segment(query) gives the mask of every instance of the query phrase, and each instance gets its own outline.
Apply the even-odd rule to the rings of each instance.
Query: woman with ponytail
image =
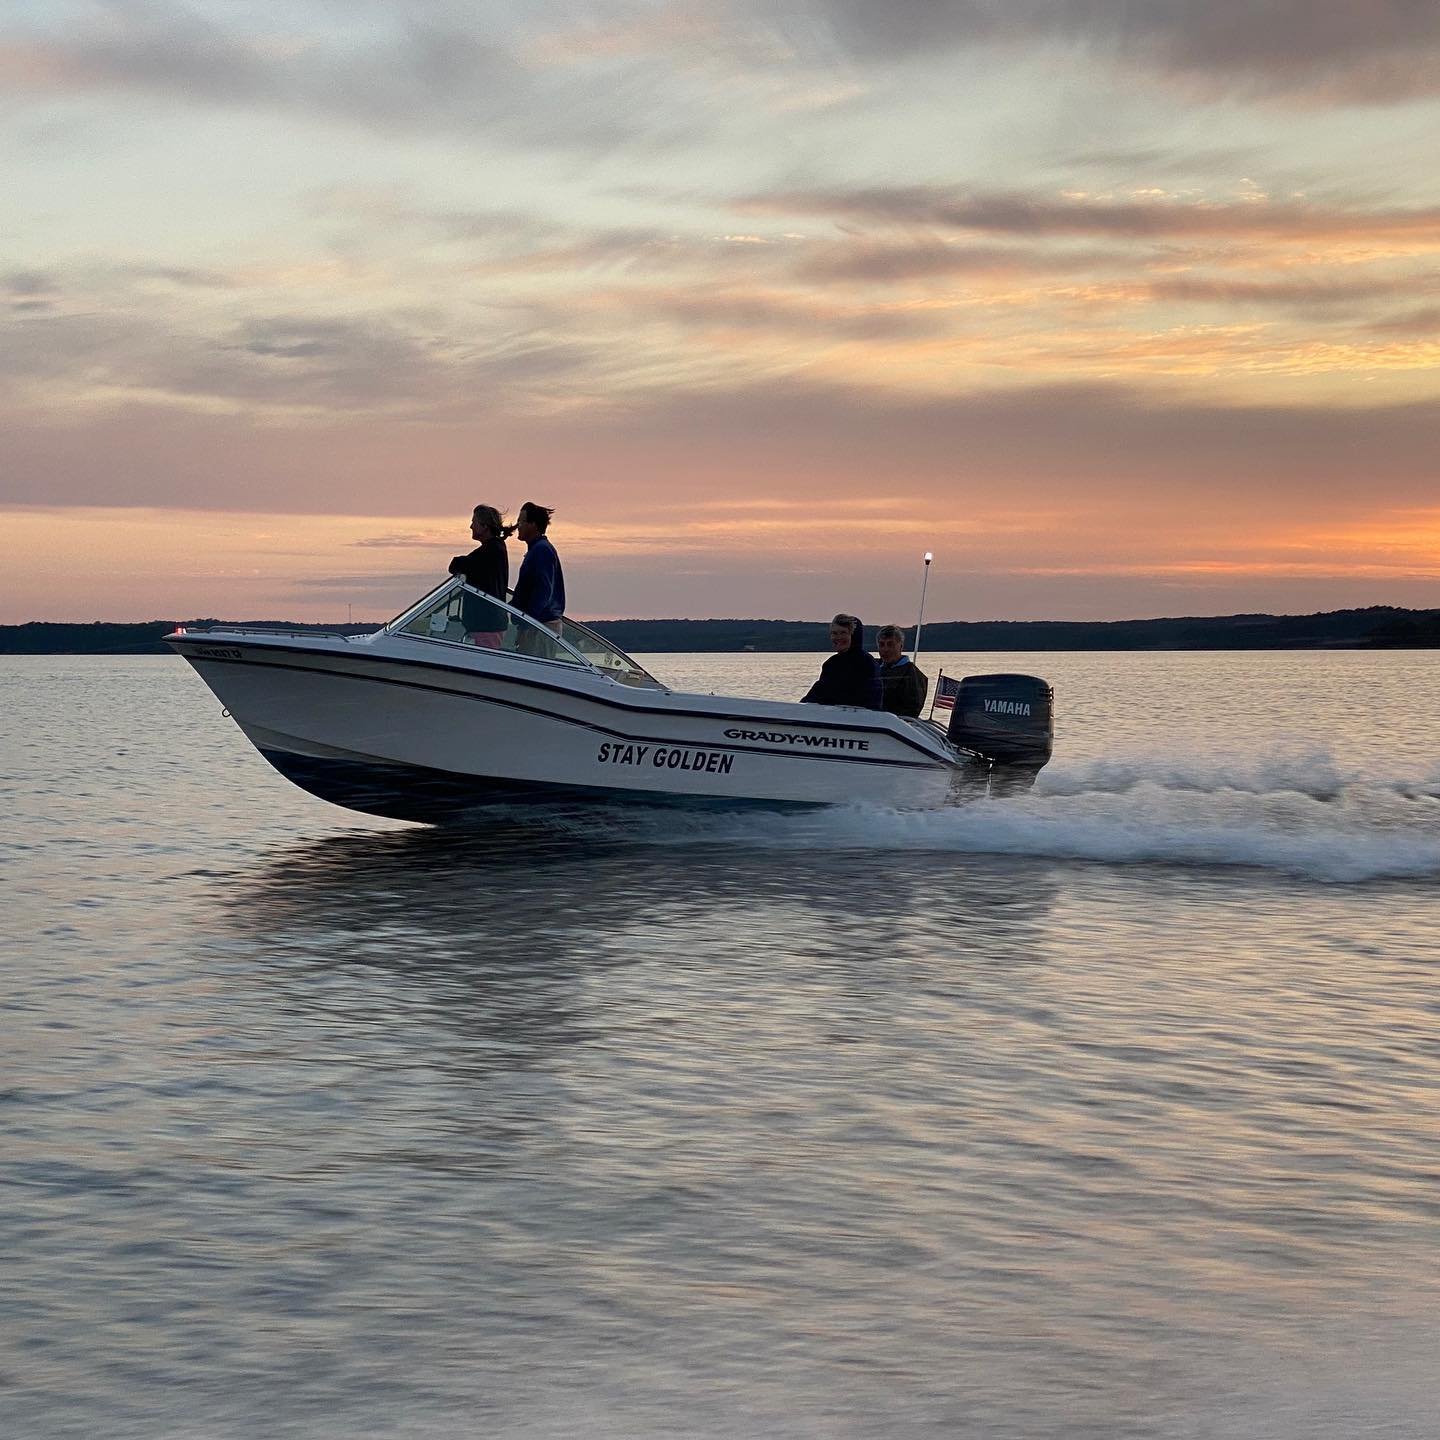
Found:
[[[484,594],[505,600],[508,587],[508,555],[505,543],[506,530],[500,513],[493,505],[476,505],[472,515],[471,534],[479,546],[467,555],[455,556],[449,566],[449,574],[462,576],[468,585]],[[500,648],[508,621],[507,612],[467,594],[462,605],[462,622],[465,626],[467,642],[488,648]]]

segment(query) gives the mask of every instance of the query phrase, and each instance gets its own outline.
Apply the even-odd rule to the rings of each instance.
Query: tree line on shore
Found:
[[[922,640],[926,651],[1080,651],[1353,648],[1440,648],[1440,611],[1378,606],[1296,616],[1262,614],[1113,621],[950,621],[926,624]],[[713,652],[800,653],[826,649],[826,627],[821,621],[661,619],[594,621],[593,628],[624,650],[642,653]],[[295,622],[201,620],[181,621],[63,623],[36,622],[0,627],[0,654],[100,654],[121,655],[170,653],[161,638],[182,623],[195,629],[225,624],[364,635],[380,627],[371,624],[308,625]]]

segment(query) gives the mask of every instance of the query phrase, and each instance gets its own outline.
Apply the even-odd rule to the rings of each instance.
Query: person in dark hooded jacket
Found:
[[[824,662],[820,676],[804,697],[802,702],[849,706],[878,710],[882,708],[882,692],[876,660],[865,650],[863,625],[858,617],[841,613],[835,616],[830,625],[830,639],[836,653]]]

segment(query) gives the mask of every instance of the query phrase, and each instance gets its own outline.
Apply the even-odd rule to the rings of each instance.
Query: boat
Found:
[[[1005,780],[1027,786],[1051,755],[1052,690],[1035,676],[970,676],[962,683],[947,725],[864,709],[679,692],[668,687],[590,627],[567,617],[549,627],[452,576],[380,629],[364,635],[247,627],[179,628],[164,638],[188,661],[261,755],[281,774],[315,796],[352,810],[404,821],[452,824],[497,805],[589,807],[599,804],[798,808],[868,801],[906,808],[936,806]]]

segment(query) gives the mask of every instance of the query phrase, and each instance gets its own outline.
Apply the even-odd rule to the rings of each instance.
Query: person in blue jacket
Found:
[[[546,534],[554,510],[527,500],[517,513],[515,534],[527,547],[512,594],[512,605],[558,633],[566,602],[563,572],[558,555]]]
[[[836,615],[830,624],[830,639],[836,653],[824,662],[820,676],[803,698],[801,702],[848,706],[877,710],[882,709],[882,689],[876,660],[865,649],[864,627],[858,617],[842,613]]]

